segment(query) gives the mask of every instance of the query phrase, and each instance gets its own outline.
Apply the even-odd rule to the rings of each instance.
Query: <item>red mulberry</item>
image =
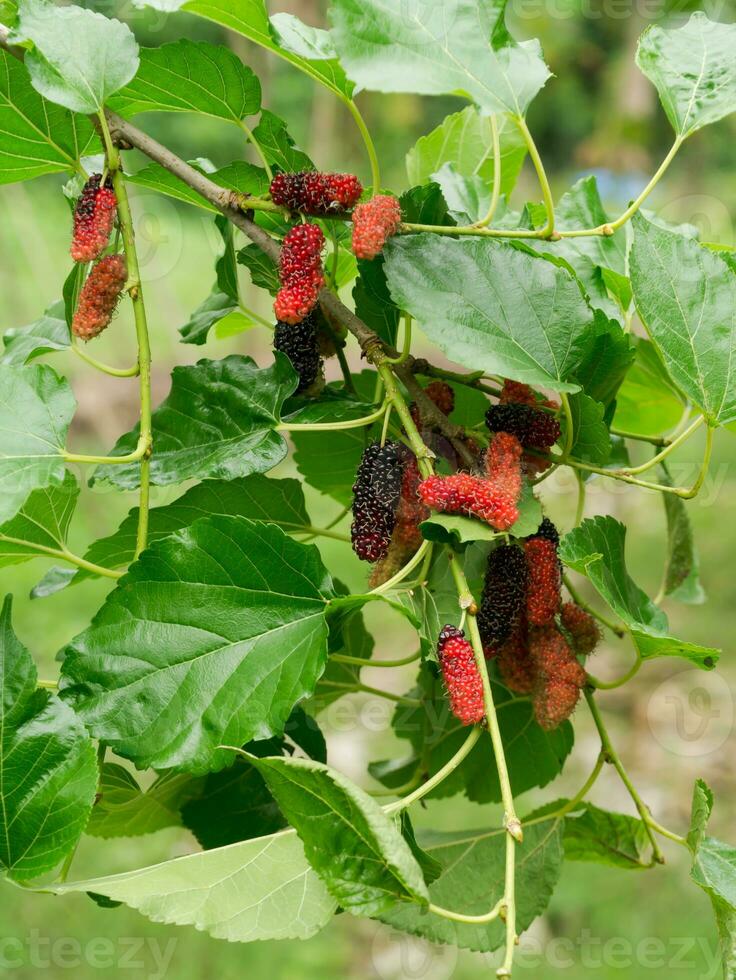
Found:
[[[561,622],[571,639],[573,648],[578,655],[585,656],[591,654],[600,640],[601,635],[599,627],[594,618],[587,612],[572,602],[568,602],[563,605],[561,612]]]
[[[71,257],[78,262],[95,261],[106,247],[109,241],[116,214],[117,201],[109,177],[101,187],[102,174],[93,174],[86,182],[74,210],[73,238],[70,249]]]
[[[530,653],[536,667],[537,675],[533,693],[533,704],[536,720],[546,730],[554,729],[571,715],[579,699],[580,693],[586,682],[586,675],[564,638],[555,626],[551,625],[530,631]]]
[[[418,494],[418,489],[421,478],[416,459],[413,455],[407,454],[408,457],[404,467],[400,497],[396,512],[396,521],[389,548],[385,557],[376,564],[370,578],[370,587],[375,587],[384,583],[400,570],[421,546],[423,539],[418,525],[429,516],[429,510],[422,502]]]
[[[495,647],[502,644],[512,636],[519,627],[525,607],[527,583],[527,562],[523,551],[517,545],[502,545],[492,550],[488,558],[480,607],[477,616],[477,622],[484,645]]]
[[[533,538],[544,538],[550,541],[557,547],[560,541],[559,532],[553,522],[548,517],[544,517],[535,534],[530,536],[527,540]]]
[[[383,446],[376,442],[367,447],[363,454],[353,487],[353,521],[351,532],[353,549],[360,559],[374,563],[387,556],[396,522],[396,516],[402,488],[403,476],[408,454],[406,449],[401,444],[388,442]]]
[[[72,322],[72,333],[83,340],[88,341],[102,332],[110,323],[127,278],[126,262],[122,254],[104,256],[92,269],[83,286]]]
[[[534,689],[537,677],[536,666],[529,649],[527,631],[523,623],[511,637],[497,648],[491,648],[496,660],[501,677],[505,685],[512,691],[519,694],[530,694]]]
[[[544,626],[552,621],[559,608],[560,603],[561,571],[556,545],[546,538],[533,537],[525,541],[524,548],[526,556],[528,576],[527,595],[527,616],[529,624],[533,626]]]
[[[397,232],[401,221],[401,209],[398,199],[389,195],[377,195],[369,201],[357,206],[353,213],[353,224],[352,247],[354,254],[361,259],[373,259],[380,253],[386,241]]]
[[[325,282],[323,274],[321,253],[324,243],[324,236],[320,228],[313,224],[302,224],[291,228],[283,240],[279,263],[279,275],[282,288],[277,295],[274,306],[277,319],[293,325],[300,322],[316,305],[319,293]]]
[[[522,404],[537,408],[542,407],[546,407],[555,410],[559,408],[558,403],[552,400],[539,397],[530,386],[510,379],[505,379],[499,399],[500,404]]]
[[[531,448],[539,450],[547,450],[558,440],[561,434],[560,424],[556,417],[548,411],[535,409],[527,405],[509,403],[490,406],[485,415],[486,425],[491,432],[506,432],[515,436],[524,448]]]
[[[483,685],[471,644],[465,637],[464,632],[450,625],[445,625],[440,633],[438,643],[438,660],[449,699],[452,712],[464,725],[476,724],[484,718]]]
[[[518,519],[519,513],[516,503],[507,492],[498,490],[486,479],[466,473],[458,473],[447,476],[432,476],[424,480],[420,485],[419,490],[422,500],[430,507],[440,512],[455,513],[478,518],[498,530],[508,530]]]
[[[447,417],[453,411],[455,402],[455,394],[453,390],[446,382],[440,381],[432,381],[423,391],[437,408]],[[414,421],[417,426],[421,426],[424,421],[422,418],[420,410],[416,404],[411,404],[411,414]]]
[[[522,448],[517,438],[505,432],[500,432],[495,437],[486,451],[485,464],[487,478],[497,492],[505,494],[514,505],[518,503],[522,488],[522,475],[521,464]]]
[[[274,332],[274,349],[283,352],[290,360],[299,377],[296,393],[299,393],[311,387],[322,374],[322,360],[319,352],[317,324],[312,316],[306,316],[300,323],[293,325],[283,322],[278,322]]]
[[[299,211],[309,215],[328,215],[334,212],[352,209],[359,200],[363,189],[357,177],[351,174],[339,173],[323,173],[312,171],[291,173],[279,173],[273,179],[270,189],[272,200],[276,203],[286,207],[293,211]]]

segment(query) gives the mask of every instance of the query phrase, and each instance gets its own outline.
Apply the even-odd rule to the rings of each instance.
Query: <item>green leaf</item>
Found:
[[[608,460],[611,453],[611,441],[609,431],[604,419],[605,406],[582,392],[577,392],[570,397],[570,406],[572,418],[573,440],[571,454],[574,458],[596,466],[603,466]]]
[[[275,263],[255,244],[250,244],[237,251],[237,262],[245,266],[249,271],[253,285],[267,289],[274,297],[280,288],[280,283],[278,269]]]
[[[110,100],[110,107],[124,116],[150,111],[191,112],[206,114],[238,124],[246,117],[259,112],[261,104],[261,88],[258,78],[229,48],[204,42],[195,42],[184,38],[155,48],[143,48],[140,53],[140,65],[134,78]]]
[[[215,224],[222,238],[224,245],[223,252],[217,259],[215,264],[216,282],[216,288],[227,295],[234,302],[239,302],[238,274],[233,234],[233,225],[224,215],[220,214],[215,217]]]
[[[628,371],[616,397],[615,425],[624,431],[642,435],[657,436],[674,428],[681,420],[685,406],[683,397],[669,377],[653,344],[649,341],[638,338],[636,342],[634,363]]]
[[[70,473],[66,473],[63,483],[59,486],[54,486],[33,491],[28,497],[19,512],[10,520],[0,526],[0,567],[23,562],[43,555],[43,549],[64,549],[69,526],[79,494],[79,487],[76,480]]]
[[[657,88],[663,107],[674,130],[679,137],[686,138],[704,126],[718,121],[736,111],[736,25],[711,21],[704,13],[697,11],[682,28],[670,29],[654,24],[645,31],[640,40],[636,58],[638,66]]]
[[[594,319],[595,338],[589,350],[576,370],[575,377],[583,388],[586,395],[608,408],[617,396],[625,377],[630,377],[630,368],[636,356],[636,350],[630,338],[617,321],[609,319],[600,311],[596,311]]]
[[[470,915],[481,915],[489,911],[504,894],[505,842],[503,829],[458,831],[453,833],[433,833],[419,839],[429,856],[440,862],[444,872],[429,887],[430,901],[440,907]],[[524,842],[516,848],[516,895],[517,932],[522,933],[547,906],[561,873],[563,862],[562,822],[551,817],[524,827]],[[505,938],[505,925],[499,918],[482,925],[455,922],[412,906],[398,906],[379,917],[385,922],[397,929],[421,936],[435,943],[444,943],[483,952],[492,951],[503,945]]]
[[[0,372],[0,521],[5,522],[16,513],[33,490],[61,485],[65,477],[63,454],[67,430],[76,406],[69,384],[46,365],[30,365],[26,366],[0,365]]]
[[[203,360],[192,366],[173,369],[171,393],[153,414],[153,435],[155,450],[151,463],[151,482],[155,485],[166,485],[190,479],[232,479],[271,469],[286,456],[286,442],[276,430],[281,406],[296,386],[296,374],[285,355],[278,354],[272,367],[260,369],[251,358],[234,354],[219,361]],[[95,480],[108,483],[120,489],[134,489],[140,483],[140,463],[102,466],[95,471]],[[135,449],[139,434],[139,425],[120,438],[110,453],[114,456],[126,455]]]
[[[215,289],[192,314],[188,322],[178,329],[183,343],[202,345],[207,341],[210,328],[225,318],[237,313],[239,309],[239,304],[226,294]]]
[[[367,90],[386,92],[405,92],[429,95],[459,95],[473,101],[487,112],[509,112],[522,116],[549,76],[538,42],[530,41],[519,44],[510,37],[505,25],[506,0],[484,1],[448,0],[438,5],[428,5],[420,0],[407,0],[399,5],[384,4],[379,0],[333,0],[330,10],[333,26],[332,34],[341,62],[350,78]]]
[[[0,185],[30,179],[49,173],[67,172],[76,170],[78,160],[97,144],[97,138],[89,119],[75,114],[41,97],[32,86],[26,67],[0,47]]]
[[[157,163],[153,163],[134,174],[126,176],[127,181],[150,189],[211,212],[217,214],[217,209],[181,180]],[[258,195],[266,191],[269,183],[264,170],[244,161],[237,161],[224,168],[208,173],[208,177],[219,185],[247,195]]]
[[[562,562],[582,574],[586,575],[602,597],[629,628],[634,642],[642,658],[646,659],[663,656],[680,656],[702,669],[713,669],[721,651],[679,640],[667,634],[668,622],[666,614],[653,603],[628,574],[625,561],[625,526],[611,516],[599,516],[593,519],[587,519],[565,536],[560,543],[559,555]]]
[[[402,810],[399,816],[402,835],[419,865],[426,883],[430,884],[438,878],[444,870],[442,865],[418,844],[408,810]]]
[[[306,860],[301,842],[294,832],[283,832],[200,853],[195,853],[143,869],[110,876],[54,886],[55,894],[90,892],[127,904],[155,922],[192,926],[216,938],[236,942],[247,942],[264,939],[307,939],[324,927],[335,912],[336,904]]]
[[[725,424],[736,420],[736,366],[731,355],[736,339],[736,272],[723,257],[723,253],[715,253],[692,240],[666,231],[637,214],[634,219],[635,236],[630,258],[632,282],[637,308],[651,338],[657,346],[671,377],[695,405],[703,412],[710,424]]]
[[[320,712],[334,701],[350,692],[343,688],[330,686],[334,684],[353,685],[360,683],[360,667],[355,664],[341,662],[334,659],[333,654],[337,653],[368,661],[371,657],[374,649],[374,640],[366,628],[364,618],[361,611],[357,610],[344,617],[332,617],[329,621],[329,635],[328,646],[330,655],[325,671],[319,681],[315,693],[315,706]],[[342,590],[347,594],[347,589]]]
[[[567,722],[550,732],[544,732],[535,721],[530,701],[516,697],[494,681],[492,688],[504,744],[513,792],[516,797],[531,788],[545,786],[559,774],[573,745],[573,727]],[[422,699],[421,707],[397,705],[392,724],[396,737],[410,741],[414,769],[419,767],[431,776],[450,760],[468,736],[468,730],[450,712],[441,681],[435,674],[435,668],[428,666],[422,670],[418,687],[409,693],[411,697]],[[445,798],[462,792],[472,801],[478,803],[500,802],[501,792],[496,767],[487,763],[493,754],[490,736],[484,733],[461,765],[427,796],[431,799]],[[382,764],[373,764],[370,771],[378,778],[382,771]],[[401,764],[408,766],[408,759]]]
[[[251,757],[252,763],[262,775],[280,807],[303,841],[306,855],[312,866],[322,878],[328,890],[344,909],[354,914],[374,916],[386,912],[397,901],[406,900],[426,905],[428,897],[427,887],[416,859],[393,821],[371,797],[336,770],[311,760],[269,757],[262,759]]]
[[[132,773],[116,763],[104,763],[99,784],[99,798],[93,809],[85,832],[89,835],[102,838],[129,837],[145,835],[167,827],[180,826],[182,822],[179,811],[182,803],[195,793],[198,782],[186,774],[166,773],[159,776],[145,792],[141,789]]]
[[[649,838],[642,820],[626,815],[603,810],[590,803],[584,803],[582,815],[565,817],[564,844],[566,860],[593,862],[624,869],[639,870],[650,866],[646,854]]]
[[[572,275],[566,270],[505,243],[487,239],[454,241],[443,236],[420,234],[392,240],[385,248],[385,266],[392,300],[415,317],[428,337],[452,360],[468,368],[565,391],[576,391],[579,386],[570,380],[583,355],[592,329],[592,316]]]
[[[129,27],[119,21],[74,5],[59,7],[42,0],[22,0],[19,9],[19,21],[11,36],[12,42],[33,45],[26,54],[25,61],[33,86],[46,98],[75,112],[93,114],[99,111],[112,95],[132,79],[139,67],[138,46]]]
[[[8,329],[3,333],[4,352],[0,358],[0,364],[25,364],[49,352],[68,349],[70,342],[70,333],[64,315],[64,306],[62,302],[56,302],[38,320],[25,327]]]
[[[395,344],[400,320],[400,311],[392,299],[388,289],[383,256],[379,255],[374,260],[358,260],[358,277],[352,291],[356,315],[385,341],[390,344]]]
[[[473,106],[467,106],[462,111],[449,115],[429,134],[420,138],[406,155],[406,168],[410,184],[414,185],[436,180],[442,184],[437,175],[445,165],[450,164],[454,173],[462,177],[481,181],[489,196],[493,189],[494,168],[491,118],[482,114]],[[527,152],[525,143],[518,127],[509,116],[503,115],[498,120],[501,155],[501,193],[508,196],[514,188]]]
[[[678,601],[690,604],[702,604],[706,598],[699,576],[699,558],[694,544],[692,528],[685,502],[682,498],[670,493],[662,493],[667,525],[667,553],[663,583],[663,594]],[[665,485],[673,485],[666,463],[663,462],[661,480]]]
[[[152,545],[129,570],[85,631],[69,644],[62,668],[64,691],[94,736],[108,743],[118,755],[133,759],[139,767],[174,768],[199,773],[220,769],[229,761],[228,753],[217,747],[280,734],[295,704],[312,692],[327,659],[326,603],[332,594],[331,585],[316,548],[294,542],[277,526],[235,517],[210,516]]]
[[[253,135],[263,151],[269,163],[276,166],[285,171],[298,171],[315,169],[311,160],[304,152],[297,148],[287,130],[286,123],[279,117],[267,110],[263,110],[258,124],[253,131]]]
[[[7,596],[0,615],[0,703],[2,707],[0,730],[0,782],[3,804],[0,810],[0,866],[14,879],[23,881],[34,878],[53,869],[75,845],[85,827],[97,790],[97,767],[94,747],[84,728],[69,707],[46,691],[37,690],[37,672],[29,653],[16,637],[11,624],[12,597]]]

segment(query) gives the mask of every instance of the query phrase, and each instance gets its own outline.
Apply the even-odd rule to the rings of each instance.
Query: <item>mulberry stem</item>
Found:
[[[92,357],[88,354],[72,339],[71,348],[83,361],[101,372],[113,377],[124,378],[134,377],[139,375],[139,367],[138,363],[127,369],[119,369],[105,364]]]
[[[488,211],[482,220],[477,222],[475,226],[479,228],[486,227],[490,225],[496,213],[500,199],[501,183],[501,153],[499,129],[496,114],[492,114],[490,118],[493,152],[493,180],[492,197]]]
[[[380,192],[381,186],[380,167],[377,155],[373,141],[367,126],[360,111],[355,103],[352,99],[344,99],[345,104],[350,112],[360,132],[370,161],[372,186],[371,191],[372,197]]]
[[[468,736],[454,756],[431,777],[410,794],[384,808],[386,813],[392,813],[404,810],[429,793],[446,779],[462,762],[472,750],[483,733],[482,727],[474,726]]]

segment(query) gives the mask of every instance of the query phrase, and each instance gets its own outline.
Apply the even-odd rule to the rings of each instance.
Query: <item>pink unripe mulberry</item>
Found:
[[[587,612],[572,602],[568,602],[563,605],[561,612],[561,621],[562,625],[569,635],[574,649],[577,654],[584,656],[591,654],[600,640],[601,634],[599,627],[594,618]]]
[[[525,541],[524,546],[527,562],[528,575],[527,588],[527,616],[530,626],[542,626],[551,623],[560,606],[561,570],[555,544],[546,538],[533,537]]]
[[[88,341],[101,333],[110,323],[127,278],[126,260],[122,254],[104,256],[92,269],[82,288],[72,322],[72,333],[83,340]]]
[[[446,476],[432,476],[424,480],[420,485],[419,490],[422,500],[430,507],[441,512],[462,514],[466,516],[476,517],[498,530],[507,530],[515,523],[519,515],[517,503],[506,491],[497,489],[487,479],[466,473],[459,473]]]
[[[389,195],[377,195],[370,200],[357,206],[353,213],[353,224],[352,247],[354,254],[361,259],[374,259],[381,251],[386,241],[397,232],[401,221],[401,209],[398,199]]]
[[[580,693],[586,682],[586,674],[564,637],[554,624],[530,631],[529,648],[537,673],[532,699],[536,719],[542,728],[549,730],[554,729],[571,715],[579,699]]]
[[[438,642],[438,660],[449,699],[452,713],[465,725],[478,724],[484,716],[483,685],[472,648],[463,631],[447,624],[441,631]]]
[[[108,245],[116,214],[117,201],[109,179],[101,187],[101,174],[93,174],[86,182],[75,207],[74,216],[73,236],[70,251],[73,260],[79,262],[94,261]]]

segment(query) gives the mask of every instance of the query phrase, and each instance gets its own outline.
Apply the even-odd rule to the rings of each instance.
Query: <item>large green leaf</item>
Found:
[[[428,887],[432,904],[468,915],[481,915],[491,910],[504,893],[505,833],[500,829],[419,835],[419,841],[429,856],[440,863],[443,874]],[[518,933],[524,931],[547,906],[559,878],[563,866],[562,822],[550,816],[524,828],[524,842],[516,848],[516,924]],[[494,950],[503,945],[505,937],[505,925],[499,918],[481,925],[456,922],[412,906],[398,906],[379,918],[399,930],[421,936],[435,943],[445,943],[484,952]]]
[[[65,475],[63,454],[67,430],[76,406],[69,384],[46,365],[32,365],[24,366],[0,365],[0,521],[5,521],[15,515],[29,494],[36,489],[61,485]]]
[[[0,358],[0,364],[25,364],[36,358],[52,351],[68,349],[70,342],[70,332],[65,319],[63,302],[59,301],[51,306],[38,320],[25,327],[8,329],[3,333],[4,352]]]
[[[611,516],[599,516],[585,521],[562,539],[559,551],[560,558],[565,564],[588,577],[598,592],[628,627],[641,656],[645,659],[663,656],[678,656],[683,657],[702,669],[713,669],[721,651],[677,639],[667,634],[668,622],[666,614],[653,603],[629,575],[625,561],[625,526]]]
[[[407,154],[406,167],[410,185],[417,185],[436,178],[437,172],[447,164],[451,165],[454,173],[474,181],[480,181],[489,197],[493,189],[494,165],[491,119],[473,106],[467,106],[462,111],[449,115],[430,133],[420,138]],[[527,152],[525,143],[518,127],[508,115],[502,115],[498,121],[501,153],[501,193],[508,196],[514,188]]]
[[[736,339],[736,272],[721,254],[699,245],[696,241],[668,231],[638,215],[634,218],[635,236],[630,258],[632,283],[638,311],[652,339],[657,346],[672,378],[712,424],[726,424],[736,420],[736,367],[732,355]]]
[[[30,179],[43,174],[75,170],[80,157],[86,154],[97,140],[90,121],[42,98],[33,87],[26,67],[5,51],[0,48],[0,184]]]
[[[41,0],[21,0],[18,24],[12,35],[12,42],[31,45],[24,59],[34,87],[46,98],[75,112],[92,114],[100,110],[111,96],[133,78],[138,68],[138,46],[129,27],[119,21],[84,8],[72,5],[60,7]]]
[[[190,479],[218,478],[227,480],[269,470],[286,456],[286,443],[276,429],[279,423],[281,406],[297,385],[296,375],[287,357],[277,353],[273,366],[260,369],[250,357],[232,355],[219,361],[203,360],[192,366],[174,368],[171,392],[153,414],[154,453],[151,462],[151,482],[156,485],[166,485]],[[133,489],[140,484],[140,463],[100,466],[95,472],[95,480],[109,483],[121,489]],[[111,452],[113,456],[126,455],[135,449],[139,435],[139,425],[120,438]]]
[[[577,392],[570,397],[573,437],[571,453],[574,458],[598,466],[603,466],[608,460],[611,453],[611,441],[608,427],[604,419],[605,406],[582,392]]]
[[[179,330],[182,342],[201,346],[207,342],[209,333],[212,327],[227,319],[228,323],[244,330],[254,325],[241,311],[237,301],[225,293],[218,291],[216,287],[211,294],[193,312],[189,320]]]
[[[683,27],[670,29],[654,24],[641,37],[637,53],[637,64],[658,90],[663,107],[677,135],[684,138],[706,125],[718,121],[736,110],[736,25],[711,21],[704,13],[697,11]]]
[[[371,797],[339,772],[323,764],[299,758],[251,757],[252,764],[259,770],[282,810],[304,842],[306,856],[340,906],[353,914],[380,915],[402,900],[426,905],[428,898],[427,888],[418,863],[394,822]]]
[[[246,942],[265,939],[309,938],[326,925],[336,910],[336,904],[306,860],[301,842],[292,830],[212,850],[189,855],[143,869],[110,876],[55,886],[56,894],[91,892],[128,905],[154,921],[180,925],[192,925],[214,937],[234,942]]]
[[[155,48],[143,48],[140,54],[140,65],[135,77],[110,100],[110,107],[124,115],[156,110],[165,111],[202,113],[239,124],[242,119],[259,111],[261,100],[261,90],[258,78],[229,48],[204,42],[195,42],[184,38]]]
[[[327,658],[326,604],[332,594],[331,583],[315,547],[296,543],[275,525],[233,517],[214,516],[202,519],[155,544],[145,551],[110,595],[88,629],[71,642],[62,665],[62,686],[91,732],[140,766],[181,769],[197,773],[220,769],[231,760],[218,746],[224,743],[240,745],[253,738],[265,738],[281,732],[295,704],[312,692]]]
[[[303,492],[299,482],[292,479],[271,479],[258,474],[229,481],[206,481],[193,487],[170,504],[152,509],[149,514],[148,544],[166,537],[204,517],[216,515],[243,517],[277,524],[289,533],[302,530],[310,524],[306,511]],[[114,533],[93,543],[83,555],[89,561],[107,568],[125,568],[133,561],[137,541],[138,507],[132,509]],[[60,587],[92,577],[94,573],[85,569],[78,569],[71,580],[62,582]]]
[[[67,533],[79,493],[79,487],[75,478],[68,472],[62,484],[33,491],[15,516],[0,526],[0,567],[23,562],[43,555],[44,549],[51,549],[55,552],[65,547]]]
[[[603,810],[590,803],[584,803],[580,815],[566,816],[564,838],[565,856],[567,860],[594,862],[619,868],[639,870],[650,865],[645,858],[649,838],[642,820],[627,815]]]
[[[270,164],[274,165],[286,171],[314,170],[314,165],[308,156],[296,146],[287,129],[286,124],[281,118],[267,110],[263,110],[258,124],[252,133]]]
[[[519,44],[510,37],[505,24],[506,0],[447,0],[440,4],[427,4],[419,0],[405,0],[400,4],[377,0],[333,0],[330,10],[333,26],[332,35],[341,61],[349,77],[365,89],[384,92],[406,92],[430,95],[459,95],[472,101],[488,112],[509,112],[523,116],[532,100],[544,85],[550,73],[544,62],[538,42],[530,41]]]
[[[157,777],[147,790],[143,791],[130,771],[115,763],[105,763],[101,773],[99,788],[99,798],[93,809],[85,832],[92,836],[104,838],[140,836],[168,827],[181,825],[180,805],[195,793],[199,781],[186,774],[176,773],[165,773]]]
[[[699,558],[695,547],[692,528],[685,501],[676,495],[664,492],[662,496],[665,510],[667,529],[667,553],[662,588],[663,594],[678,601],[690,604],[699,604],[704,602],[706,597],[699,576]],[[673,485],[667,466],[663,462],[661,479],[664,484]]]
[[[566,269],[502,242],[486,239],[452,240],[443,236],[420,234],[392,240],[387,246],[385,265],[391,295],[398,306],[414,315],[431,341],[437,344],[449,358],[473,370],[482,370],[532,384],[544,385],[560,391],[576,391],[579,386],[570,379],[583,355],[592,327],[593,317],[573,276]]]
[[[610,319],[598,310],[594,316],[595,339],[576,371],[575,378],[581,384],[586,395],[608,408],[618,396],[623,380],[631,376],[630,368],[637,354],[629,335],[625,332],[617,321]]]
[[[13,878],[27,881],[53,869],[75,845],[85,827],[97,790],[97,767],[94,747],[83,726],[68,706],[46,691],[37,690],[37,673],[30,654],[16,637],[11,624],[11,599],[8,595],[0,615],[0,795],[0,866]]]
[[[685,406],[684,398],[669,377],[653,344],[649,341],[639,338],[636,342],[634,362],[629,369],[616,395],[615,425],[624,431],[642,435],[659,435],[674,428],[682,417]]]

